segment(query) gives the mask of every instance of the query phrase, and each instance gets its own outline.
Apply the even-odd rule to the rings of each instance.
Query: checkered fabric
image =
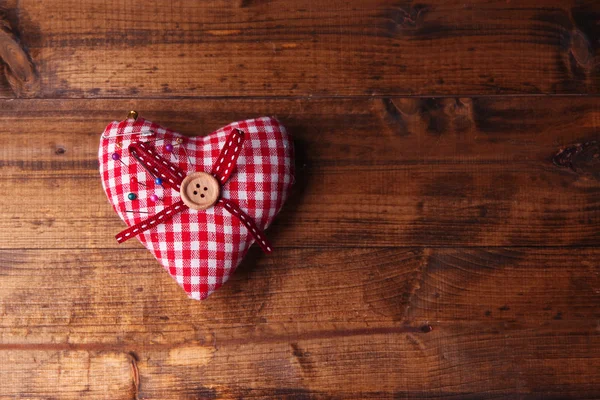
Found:
[[[182,199],[177,191],[156,184],[153,178],[127,150],[130,144],[136,142],[151,142],[160,155],[187,173],[199,171],[210,173],[229,134],[236,128],[245,132],[245,138],[234,172],[221,190],[221,198],[233,201],[252,218],[260,229],[265,230],[280,210],[289,195],[294,179],[293,145],[290,136],[276,118],[263,117],[233,123],[204,137],[184,137],[178,133],[141,118],[109,123],[102,136],[99,149],[100,172],[104,190],[115,211],[129,227],[136,224]],[[192,299],[203,300],[229,279],[255,240],[244,225],[220,204],[200,212],[190,208],[176,215],[168,222],[141,233],[137,237]],[[134,193],[138,198],[130,201],[128,193]],[[154,203],[151,199],[153,193],[160,199]],[[173,146],[172,152],[167,151],[168,144]],[[115,152],[119,159],[112,159]]]

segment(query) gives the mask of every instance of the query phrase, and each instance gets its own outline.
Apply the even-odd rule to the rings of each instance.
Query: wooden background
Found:
[[[288,0],[0,0],[0,399],[222,399],[269,398],[296,399],[600,399],[600,27],[600,3],[595,0],[424,0]],[[135,240],[119,246],[112,236],[124,227],[102,194],[96,157],[99,135],[109,121],[124,118],[128,110],[189,135],[205,134],[233,120],[276,114],[296,137],[298,180],[293,196],[268,233],[277,250],[268,258],[254,247],[231,281],[204,302],[190,301],[147,251]]]

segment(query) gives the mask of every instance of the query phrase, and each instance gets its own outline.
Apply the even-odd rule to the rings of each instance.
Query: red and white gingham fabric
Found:
[[[293,145],[289,135],[276,118],[264,117],[230,124],[204,137],[184,137],[178,133],[141,118],[110,123],[102,135],[99,151],[100,172],[105,193],[119,216],[129,226],[137,224],[181,199],[177,191],[157,185],[153,178],[127,150],[131,143],[141,141],[151,142],[161,155],[187,174],[198,171],[210,173],[230,132],[235,128],[245,131],[245,139],[233,174],[221,189],[221,198],[232,200],[255,221],[260,229],[265,230],[280,210],[289,195],[294,178]],[[188,209],[174,216],[172,220],[141,233],[137,237],[192,299],[203,300],[229,279],[255,240],[244,225],[219,204],[206,210],[199,211]],[[153,203],[149,197],[155,193],[160,200]],[[137,200],[128,200],[129,192],[137,195]],[[170,154],[164,147],[169,143],[174,147]],[[112,153],[118,153],[120,160],[113,160]],[[151,136],[141,135],[151,131]],[[177,139],[184,139],[178,146]]]

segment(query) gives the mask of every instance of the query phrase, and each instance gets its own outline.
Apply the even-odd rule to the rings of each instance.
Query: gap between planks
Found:
[[[20,98],[16,97],[12,98],[4,98],[0,97],[0,101],[34,101],[75,101],[82,100],[89,101],[124,100],[145,101],[164,100],[168,101],[185,100],[200,100],[204,101],[211,100],[231,100],[246,101],[266,100],[271,101],[282,100],[301,100],[305,101],[318,100],[360,100],[401,99],[441,99],[464,98],[485,98],[501,100],[501,99],[520,98],[589,98],[591,99],[600,98],[600,94],[590,93],[539,93],[529,94],[525,93],[521,94],[494,94],[462,93],[444,94],[438,95],[432,92],[431,94],[409,95],[388,95],[384,94],[378,95],[314,95],[292,96],[277,95],[273,96],[163,96],[146,96],[134,97],[122,96],[108,97],[104,96],[100,97],[62,97]]]

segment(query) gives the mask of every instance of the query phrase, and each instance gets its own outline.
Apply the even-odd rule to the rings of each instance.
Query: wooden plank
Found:
[[[570,334],[568,343],[562,342],[551,335],[482,333],[472,343],[468,352],[464,352],[464,341],[474,339],[460,331],[453,331],[441,347],[438,343],[444,339],[441,334],[421,335],[399,334],[376,335],[270,344],[221,345],[217,340],[214,346],[191,345],[164,349],[150,349],[134,356],[139,360],[133,364],[124,364],[127,355],[122,355],[118,365],[98,363],[104,370],[87,378],[88,366],[70,358],[87,356],[83,351],[62,352],[60,364],[47,364],[45,373],[52,378],[59,374],[68,374],[72,382],[56,379],[34,379],[28,384],[12,380],[0,382],[0,399],[13,399],[14,393],[26,398],[43,398],[162,399],[238,399],[243,398],[308,399],[446,399],[451,398],[468,399],[522,398],[545,399],[549,394],[558,398],[583,399],[597,398],[600,392],[597,380],[598,358],[589,356],[590,347],[599,345],[597,335]],[[17,376],[24,369],[36,370],[41,352],[29,350],[7,352],[0,350],[0,357],[12,356],[20,358],[20,366],[7,372],[9,377]],[[139,380],[134,387],[134,367]],[[86,391],[88,379],[94,389]],[[532,354],[546,358],[530,358]],[[563,349],[569,344],[571,351]]]
[[[277,5],[261,1],[229,1],[205,2],[121,0],[86,1],[78,0],[9,1],[6,22],[19,39],[9,46],[21,45],[35,65],[32,73],[27,67],[27,57],[15,57],[22,52],[5,52],[11,79],[2,79],[2,96],[62,98],[100,97],[313,96],[433,95],[598,93],[600,88],[598,69],[598,49],[600,5],[595,1],[560,0],[507,2],[503,0],[464,2],[456,0],[433,0],[418,4],[407,1],[365,0],[317,2],[309,0],[296,0]],[[35,78],[37,83],[26,90],[20,80]]]
[[[563,176],[559,173],[536,169],[527,174],[520,172],[525,168],[519,165],[508,168],[445,165],[418,171],[411,167],[362,170],[330,168],[326,171],[316,171],[304,174],[307,184],[297,192],[268,232],[275,248],[289,247],[420,246],[430,245],[443,246],[563,246],[596,245],[600,237],[598,226],[600,188],[597,181],[579,181],[576,176]],[[0,248],[139,248],[139,242],[118,245],[113,237],[126,227],[115,214],[103,194],[97,174],[93,172],[71,176],[43,172],[29,178],[18,177],[3,179],[2,184],[13,189],[18,196],[0,198],[0,206],[4,211],[0,219],[5,238],[0,244]],[[23,203],[17,199],[26,199],[27,211],[23,211]],[[402,182],[402,187],[390,185],[390,182]]]
[[[188,134],[206,133],[230,121],[268,113],[277,114],[296,137],[298,180],[293,196],[269,233],[276,247],[331,246],[564,246],[597,245],[600,234],[598,229],[600,166],[597,161],[600,113],[598,99],[523,98],[511,99],[394,99],[382,100],[279,100],[233,101],[148,100],[135,103],[142,115]],[[93,100],[60,101],[2,101],[0,121],[7,134],[0,136],[0,180],[14,195],[0,197],[0,227],[5,235],[0,248],[120,248],[112,238],[124,227],[108,204],[100,186],[96,157],[99,134],[109,120],[124,118],[118,111],[132,107],[131,101]],[[571,143],[593,143],[571,158],[561,158],[561,166],[552,162],[556,154]],[[133,240],[125,247],[139,247]]]
[[[334,166],[354,166],[359,167],[428,164],[510,164],[530,162],[546,167],[558,149],[569,144],[597,139],[600,122],[600,99],[574,97],[464,98],[399,98],[386,99],[286,100],[263,99],[257,100],[60,100],[0,100],[0,121],[4,135],[0,136],[0,158],[3,168],[12,167],[19,171],[60,170],[94,170],[100,133],[110,121],[124,119],[130,107],[138,110],[141,116],[190,136],[206,134],[233,121],[265,115],[276,115],[294,136],[300,167],[311,168]]]
[[[285,249],[267,258],[254,249],[232,279],[206,302],[191,302],[147,251],[128,249],[117,252],[100,250],[0,250],[3,288],[1,305],[3,314],[2,343],[43,343],[45,338],[52,337],[56,343],[100,343],[135,345],[138,341],[158,344],[181,343],[211,337],[211,329],[216,328],[232,331],[219,338],[241,339],[235,333],[262,339],[273,336],[275,340],[286,340],[276,330],[289,323],[291,336],[334,328],[338,322],[341,330],[347,323],[354,328],[402,327],[408,322],[420,330],[424,325],[505,323],[514,324],[513,329],[536,329],[547,324],[583,326],[595,328],[599,316],[600,276],[596,269],[597,249],[490,248],[486,249],[386,249]],[[24,330],[33,325],[39,328],[24,335]]]
[[[114,399],[131,386],[134,374],[127,368],[131,362],[139,376],[138,397],[152,399],[221,398],[450,398],[513,398],[518,397],[541,398],[549,393],[559,397],[590,398],[599,397],[600,338],[598,334],[600,279],[595,261],[600,255],[599,249],[395,249],[284,250],[266,258],[255,251],[232,279],[206,302],[191,302],[146,251],[54,250],[0,250],[1,295],[0,358],[17,355],[22,365],[14,371],[33,370],[40,363],[35,354],[64,356],[48,366],[47,376],[72,368],[71,378],[87,372],[86,357],[108,357],[112,364],[102,358],[94,365],[111,377],[97,376],[96,387],[117,381]],[[62,398],[63,387],[40,379],[36,387]],[[19,393],[15,375],[0,385],[0,393]]]
[[[0,350],[0,399],[80,399],[84,398],[105,399],[131,399],[135,392],[136,388],[134,373],[135,364],[132,363],[132,357],[128,354],[105,351],[101,352],[56,350],[41,350],[31,349],[26,351],[18,350]]]
[[[149,398],[279,398],[381,398],[386,399],[409,398],[463,398],[470,395],[474,398],[516,398],[529,396],[541,398],[549,392],[559,396],[574,398],[596,398],[600,393],[600,386],[597,382],[600,360],[596,355],[591,358],[589,351],[600,346],[599,335],[570,333],[568,344],[571,350],[567,352],[551,333],[547,335],[538,333],[506,335],[494,333],[480,333],[476,339],[464,331],[452,330],[444,333],[420,334],[391,334],[315,340],[263,345],[218,346],[190,346],[140,355],[139,367],[141,379],[140,394]],[[465,349],[464,340],[475,340]]]
[[[91,351],[0,350],[0,359],[11,361],[0,382],[0,399],[25,398],[164,399],[237,399],[241,398],[314,399],[398,399],[441,399],[548,398],[549,393],[558,398],[588,399],[597,397],[600,393],[597,377],[600,362],[597,355],[590,357],[589,351],[599,345],[598,335],[567,332],[568,342],[549,334],[512,332],[508,335],[486,332],[478,334],[476,340],[465,331],[451,330],[445,333],[417,334],[377,334],[341,338],[304,340],[285,343],[250,343],[235,345],[222,344],[177,346],[170,348],[149,348],[139,353],[110,353],[97,360]],[[466,352],[464,341],[472,340]]]

